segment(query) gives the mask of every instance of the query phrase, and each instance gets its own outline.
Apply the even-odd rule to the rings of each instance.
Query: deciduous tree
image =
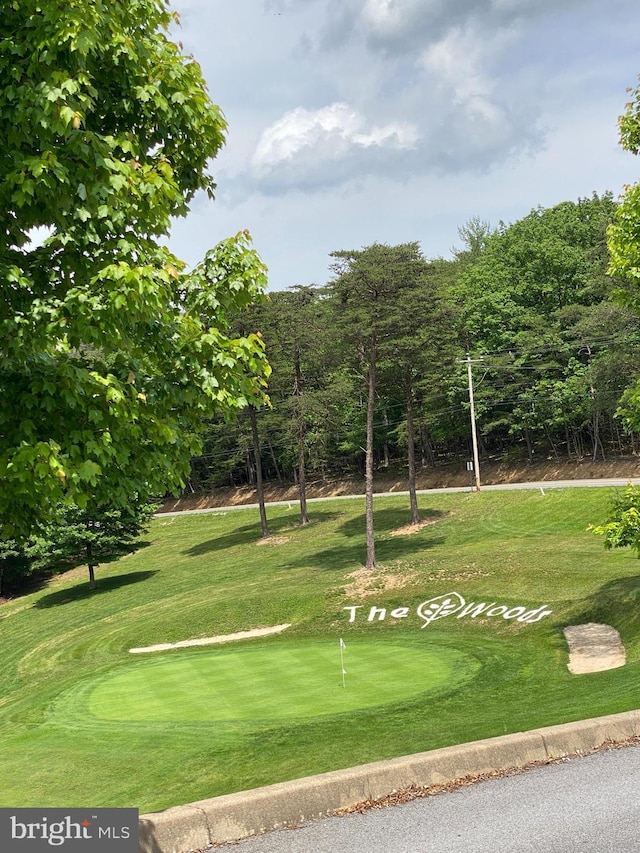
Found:
[[[173,17],[162,0],[73,0],[7,0],[0,21],[0,390],[0,523],[5,533],[25,537],[62,501],[85,505],[90,498],[103,499],[108,487],[111,505],[125,506],[133,493],[141,497],[180,486],[199,447],[200,418],[216,408],[229,411],[259,393],[266,368],[261,342],[253,335],[240,340],[228,333],[227,314],[256,297],[265,283],[264,269],[244,233],[220,244],[191,277],[162,242],[173,216],[184,214],[197,190],[212,195],[215,185],[206,165],[222,146],[226,124],[220,111],[209,99],[199,66],[167,37]],[[47,236],[39,246],[32,239],[37,230]]]

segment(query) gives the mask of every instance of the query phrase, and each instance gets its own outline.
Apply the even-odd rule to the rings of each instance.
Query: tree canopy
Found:
[[[0,270],[3,298],[0,304],[0,518],[5,532],[26,535],[61,500],[82,505],[97,492],[124,506],[133,492],[140,497],[180,486],[188,470],[190,457],[198,451],[202,415],[217,409],[230,411],[261,391],[267,369],[261,340],[253,334],[238,339],[229,332],[228,314],[259,295],[265,284],[265,270],[244,232],[218,245],[191,276],[160,240],[168,233],[171,217],[184,214],[197,190],[212,195],[216,184],[206,168],[223,143],[226,126],[221,110],[210,101],[199,66],[167,37],[173,17],[162,0],[38,0],[8,0],[0,24]]]
[[[637,287],[640,282],[640,183],[635,183],[626,187],[624,194],[608,233],[608,244],[610,255],[610,270],[612,274],[619,276]],[[620,141],[623,148],[637,156],[640,152],[640,83],[630,91],[630,97],[625,110],[619,121]],[[638,295],[632,292],[629,297],[638,307]]]
[[[610,273],[619,277],[623,281],[617,295],[623,303],[631,307],[636,313],[640,313],[640,295],[639,291],[640,279],[640,182],[626,187],[614,219],[608,230],[608,245],[610,256]],[[630,91],[630,99],[619,121],[620,133],[620,141],[624,149],[636,155],[640,153],[640,84]],[[620,413],[628,427],[633,430],[640,429],[640,382],[630,389],[623,396]]]

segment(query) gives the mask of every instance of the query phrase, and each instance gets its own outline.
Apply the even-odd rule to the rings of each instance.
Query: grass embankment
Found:
[[[136,806],[146,811],[305,775],[493,735],[635,708],[640,694],[640,564],[629,551],[604,552],[601,541],[585,532],[588,523],[603,520],[609,496],[605,489],[578,490],[423,496],[420,507],[435,522],[410,536],[389,535],[407,522],[406,498],[378,498],[376,504],[379,570],[368,582],[366,597],[350,577],[364,557],[362,500],[328,502],[311,507],[313,524],[299,529],[294,508],[269,511],[275,544],[258,545],[259,521],[255,510],[155,519],[147,546],[115,564],[98,569],[99,589],[90,593],[82,568],[54,580],[46,588],[0,607],[0,806]],[[598,620],[620,629],[629,663],[621,669],[581,676],[569,675],[562,625]],[[455,591],[469,601],[535,608],[546,604],[553,614],[529,625],[497,617],[446,617],[423,627],[415,607],[426,599]],[[285,634],[226,645],[133,656],[129,648],[247,630],[292,622]],[[385,620],[366,620],[372,605],[387,610]],[[342,683],[339,637],[344,637],[345,688]],[[391,610],[409,607],[407,618],[392,618]],[[343,608],[360,605],[353,623]]]

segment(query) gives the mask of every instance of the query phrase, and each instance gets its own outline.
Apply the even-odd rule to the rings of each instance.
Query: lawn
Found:
[[[364,560],[363,499],[328,501],[310,505],[312,524],[300,529],[294,506],[269,509],[272,543],[260,544],[258,511],[248,509],[154,520],[146,542],[137,552],[97,570],[98,588],[90,592],[84,568],[59,576],[42,589],[0,606],[0,806],[134,806],[143,812],[306,775],[504,733],[635,708],[640,689],[640,564],[630,551],[604,552],[602,541],[586,532],[587,524],[604,520],[610,493],[603,489],[560,490],[421,496],[421,511],[433,522],[413,535],[391,535],[408,521],[407,498],[375,498],[379,570],[369,579],[353,576]],[[615,671],[570,676],[562,625],[601,620],[618,628],[627,649],[628,665]],[[128,649],[284,624],[292,624],[283,634],[222,644],[132,656]],[[426,624],[416,610],[422,602],[454,592],[473,603],[494,604],[495,615],[451,615]],[[537,621],[521,622],[516,615],[543,607],[553,612]]]

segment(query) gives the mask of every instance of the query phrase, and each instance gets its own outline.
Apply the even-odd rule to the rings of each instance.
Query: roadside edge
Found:
[[[523,768],[569,756],[583,755],[602,747],[626,742],[640,735],[640,710],[546,727],[371,763],[205,800],[140,816],[140,853],[186,853],[231,841],[236,841],[272,830],[295,826],[368,801],[381,800],[404,789],[445,785],[467,777]]]

